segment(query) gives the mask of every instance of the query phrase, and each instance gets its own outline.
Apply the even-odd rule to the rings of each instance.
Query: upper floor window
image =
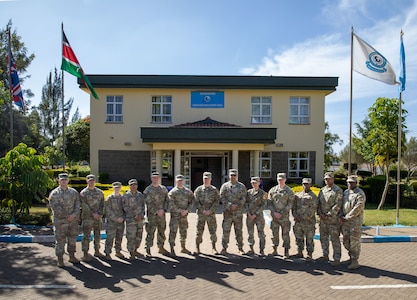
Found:
[[[310,99],[307,97],[290,97],[290,114],[289,123],[292,124],[310,124]]]
[[[152,103],[151,122],[154,123],[171,123],[172,121],[172,97],[170,96],[152,96]]]
[[[307,176],[309,172],[309,153],[307,152],[289,152],[289,158],[288,162],[289,164],[288,168],[289,172],[289,178],[299,178]]]
[[[264,124],[268,124],[272,123],[271,120],[271,97],[252,97],[251,102],[251,123],[254,124],[259,124],[257,123]]]
[[[107,96],[106,101],[106,122],[118,123],[123,122],[123,96]]]

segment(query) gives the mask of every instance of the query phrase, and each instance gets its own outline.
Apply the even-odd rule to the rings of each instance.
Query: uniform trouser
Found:
[[[176,245],[175,244],[175,240],[177,233],[179,227],[180,238],[180,243],[185,243],[187,235],[188,225],[188,219],[186,214],[186,216],[182,216],[179,214],[175,214],[171,213],[170,221],[169,225],[170,229],[169,236],[169,244],[172,246]]]
[[[115,244],[115,248],[116,252],[122,251],[121,250],[121,245],[124,231],[125,227],[125,223],[118,223],[110,222],[108,221],[106,225],[106,233],[107,237],[105,243],[105,251],[104,249],[105,254],[110,254],[112,251],[113,243]]]
[[[153,246],[154,235],[157,228],[158,229],[157,236],[157,246],[162,248],[166,239],[165,233],[166,225],[166,221],[165,214],[162,214],[164,215],[160,217],[156,215],[149,215],[148,218],[148,222],[146,225],[147,236],[146,239],[146,248],[149,249]]]
[[[305,246],[306,246],[307,252],[308,254],[312,254],[314,250],[314,245],[315,223],[315,219],[312,221],[304,221],[296,222],[293,227],[294,234],[296,239],[296,243],[298,248],[298,251],[303,251]]]
[[[359,259],[360,252],[361,246],[360,239],[361,241],[361,232],[362,222],[355,222],[355,220],[347,221],[342,224],[343,243],[344,247],[348,250],[348,253],[351,259]]]
[[[333,260],[341,260],[341,254],[340,231],[340,225],[337,220],[330,222],[327,220],[320,220],[319,230],[320,234],[320,240],[323,253],[324,256],[329,256],[329,237],[332,244],[333,250]]]
[[[139,247],[141,243],[143,234],[143,220],[137,221],[133,219],[131,220],[127,219],[126,222],[126,228],[127,248],[129,252],[131,252],[136,251]]]
[[[223,215],[224,217],[222,225],[223,232],[222,241],[222,245],[225,250],[228,246],[229,241],[230,237],[230,233],[232,225],[234,226],[235,234],[238,248],[241,249],[243,246],[243,234],[242,230],[243,226],[243,214],[238,212],[239,213],[224,212]]]
[[[76,241],[78,234],[78,219],[75,219],[71,222],[65,219],[66,220],[54,220],[54,233],[56,241],[55,252],[57,256],[62,256],[64,253],[65,245],[67,242],[67,250],[69,254],[74,254],[76,251]]]
[[[93,231],[94,235],[94,248],[97,252],[100,248],[101,233],[102,225],[102,219],[97,220],[93,218],[89,218],[87,219],[83,219],[82,222],[82,230],[83,234],[82,243],[82,251],[84,252],[89,250],[90,238],[91,231]]]
[[[254,220],[250,220],[249,218],[246,219],[246,223],[248,232],[248,243],[251,247],[255,244],[254,237],[254,228],[256,224],[259,240],[260,251],[261,249],[262,251],[265,247],[265,232],[264,234],[265,220],[263,216],[264,215],[257,215],[255,219]]]
[[[217,236],[216,232],[217,230],[217,226],[216,215],[214,214],[207,216],[201,213],[198,213],[197,227],[196,240],[196,244],[198,244],[202,243],[202,238],[206,222],[207,224],[210,235],[210,238],[213,244],[217,242]]]
[[[273,234],[272,240],[273,246],[279,246],[279,232],[280,226],[282,233],[283,247],[287,249],[290,249],[290,237],[289,235],[291,224],[288,218],[282,219],[278,219],[273,218],[270,225],[272,232],[272,236]]]

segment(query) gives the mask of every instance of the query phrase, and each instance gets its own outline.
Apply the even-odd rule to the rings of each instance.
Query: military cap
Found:
[[[129,185],[138,184],[137,180],[135,179],[130,179],[128,182]]]
[[[333,178],[334,178],[334,173],[332,172],[326,172],[324,176],[324,179]]]
[[[260,180],[260,177],[251,177],[251,183],[255,183],[258,182],[259,184]]]
[[[184,176],[180,174],[176,175],[175,179],[178,181],[180,180],[184,180]]]
[[[68,173],[60,173],[58,176],[59,179],[68,179],[69,177],[68,178]]]
[[[93,180],[97,180],[96,179],[95,175],[91,174],[90,174],[86,176],[87,181]]]
[[[121,187],[122,183],[121,185],[121,182],[113,182],[112,185],[114,187]]]
[[[353,175],[349,175],[351,176],[348,176],[347,181],[348,182],[357,182],[357,176]]]
[[[204,172],[203,174],[203,178],[212,178],[212,173],[210,172]]]
[[[312,183],[312,179],[310,178],[303,178],[302,180],[302,184],[306,184],[304,183],[311,184]]]
[[[286,173],[278,173],[277,176],[278,179],[285,179],[286,177]]]
[[[237,175],[238,174],[238,170],[236,169],[229,169],[229,175]]]
[[[152,172],[151,175],[151,177],[159,177],[160,176],[159,172]]]

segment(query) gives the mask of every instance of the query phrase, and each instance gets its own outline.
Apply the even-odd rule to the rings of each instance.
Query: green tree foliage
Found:
[[[365,163],[369,166],[375,176],[375,157],[372,148],[372,141],[366,138],[370,135],[371,128],[372,130],[370,121],[367,116],[362,122],[362,127],[359,123],[355,123],[357,134],[354,135],[352,139],[352,153],[357,153],[356,159],[359,161],[355,162],[359,164]]]
[[[40,201],[45,197],[48,188],[52,188],[53,182],[48,176],[46,172],[43,168],[47,163],[46,159],[42,156],[36,154],[36,150],[21,143],[5,154],[5,157],[0,158],[0,189],[6,191],[8,200],[8,205],[10,209],[15,208],[12,212],[13,217],[17,211],[24,213],[28,213],[34,199]]]
[[[90,122],[89,118],[85,118],[79,120],[72,124],[66,127],[66,153],[69,160],[75,162],[82,161],[84,160],[89,161],[90,145]]]
[[[402,162],[405,166],[407,170],[407,178],[412,177],[417,169],[417,138],[415,137],[409,137],[411,138],[407,141],[405,145],[406,149],[403,153],[402,158]]]
[[[336,143],[340,145],[344,142],[340,138],[338,134],[332,134],[330,131],[328,122],[325,122],[325,132],[324,136],[325,140],[324,151],[325,149],[324,160],[324,169],[327,170],[329,169],[333,162],[339,160],[339,159],[338,155],[334,152],[333,147]]]
[[[399,119],[398,115],[399,109],[399,99],[380,98],[368,109],[369,127],[369,134],[366,138],[372,148],[372,152],[378,165],[383,166],[386,177],[386,184],[377,209],[381,209],[385,201],[389,186],[389,165],[397,158],[398,150],[398,123]],[[402,108],[402,127],[406,129],[405,122],[406,111]],[[403,148],[404,148],[405,132],[403,131],[401,136]]]

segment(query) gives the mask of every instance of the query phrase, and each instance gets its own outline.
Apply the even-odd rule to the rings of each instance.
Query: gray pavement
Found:
[[[68,256],[65,257],[66,268],[56,268],[53,244],[25,243],[0,243],[0,299],[48,299],[60,297],[67,299],[114,299],[121,296],[131,299],[272,299],[396,299],[417,299],[417,251],[415,243],[398,242],[382,243],[363,243],[360,260],[361,268],[350,272],[345,265],[333,267],[329,264],[316,261],[307,263],[304,259],[276,257],[263,257],[238,255],[233,232],[230,239],[229,254],[225,256],[210,254],[211,242],[206,228],[203,239],[202,250],[203,254],[197,257],[180,253],[178,242],[176,247],[177,257],[168,257],[157,254],[156,245],[152,249],[154,257],[137,259],[133,261],[117,259],[106,261],[94,258],[91,262],[75,265],[68,263]],[[196,214],[190,214],[187,246],[190,250],[194,250]],[[391,228],[385,228],[379,232],[384,235],[397,234],[417,235],[417,228]],[[220,248],[222,215],[218,213],[218,248]],[[321,256],[320,242],[316,239],[313,259]],[[270,229],[266,228],[267,240],[266,251],[271,251]],[[290,254],[297,253],[293,234]],[[375,228],[370,228],[364,231],[364,236],[372,236]],[[77,242],[77,257],[81,256],[81,244]],[[348,253],[343,249],[342,260],[348,259]],[[245,250],[248,250],[245,229]],[[283,254],[283,248],[279,247],[279,254]],[[122,248],[126,250],[126,239]],[[139,250],[144,253],[143,244]],[[256,243],[255,250],[259,250]]]

